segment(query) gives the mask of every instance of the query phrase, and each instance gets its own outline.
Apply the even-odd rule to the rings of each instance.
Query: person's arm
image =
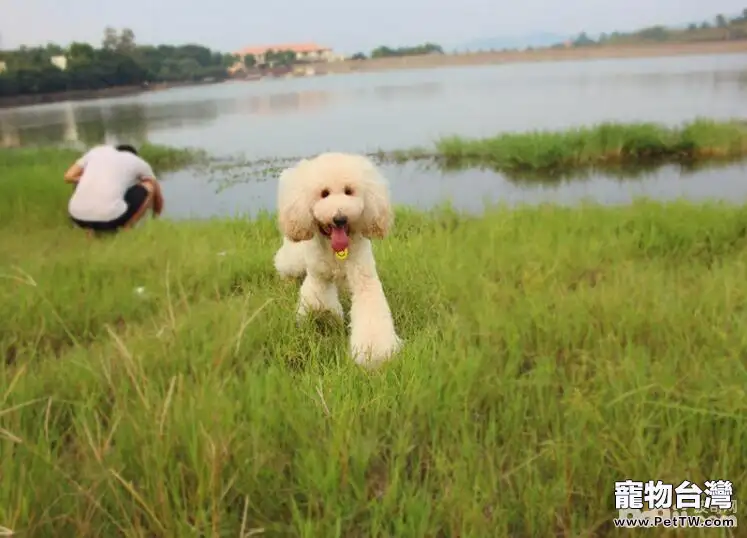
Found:
[[[164,201],[160,185],[156,178],[151,166],[148,163],[141,159],[142,163],[139,172],[139,180],[142,182],[146,182],[151,184],[154,198],[152,208],[154,216],[159,216],[163,210]]]
[[[156,179],[155,174],[152,168],[146,161],[141,158],[136,156],[136,158],[139,162],[135,170],[136,175],[138,181],[151,180],[155,181]]]
[[[64,178],[65,182],[70,183],[77,183],[82,175],[83,171],[83,167],[82,167],[76,162],[65,172]]]
[[[90,151],[76,161],[66,172],[64,176],[65,183],[77,183],[82,175],[85,167],[88,161],[90,155]]]
[[[152,208],[154,216],[160,216],[163,210],[164,205],[164,201],[162,193],[159,182],[153,178],[150,178],[145,180],[152,185],[153,198],[154,196]]]

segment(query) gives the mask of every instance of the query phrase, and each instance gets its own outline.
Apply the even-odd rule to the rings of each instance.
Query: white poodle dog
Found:
[[[351,353],[358,364],[374,365],[390,358],[401,347],[401,339],[396,334],[390,309],[377,272],[370,238],[385,238],[393,223],[393,217],[387,183],[374,164],[365,156],[340,153],[324,153],[312,159],[301,160],[297,165],[284,171],[279,178],[278,197],[278,216],[280,229],[283,234],[283,244],[275,256],[275,267],[282,277],[305,277],[301,287],[297,315],[301,318],[311,311],[328,311],[343,319],[343,309],[338,297],[337,283],[345,282],[351,293],[350,328]]]

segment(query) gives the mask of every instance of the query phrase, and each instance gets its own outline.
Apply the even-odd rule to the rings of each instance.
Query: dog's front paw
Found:
[[[373,368],[391,359],[401,349],[403,341],[396,334],[392,334],[383,336],[378,334],[375,338],[351,340],[351,352],[356,363],[362,366]]]

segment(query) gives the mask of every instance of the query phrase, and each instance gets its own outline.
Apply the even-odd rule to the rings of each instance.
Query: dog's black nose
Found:
[[[333,217],[333,224],[337,227],[342,227],[346,225],[348,221],[347,217],[338,215],[338,216]]]

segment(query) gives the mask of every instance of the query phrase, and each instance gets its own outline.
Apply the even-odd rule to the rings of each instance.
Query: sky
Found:
[[[656,24],[680,24],[713,19],[716,14],[736,15],[747,7],[747,0],[387,0],[364,2],[350,0],[0,0],[0,49],[53,42],[65,45],[75,40],[100,45],[104,27],[132,28],[139,44],[166,44],[198,43],[228,53],[249,46],[293,42],[314,42],[348,55],[359,50],[367,52],[379,45],[404,46],[430,41],[441,44],[447,49],[477,39],[550,32],[565,35],[576,35],[582,31],[593,33],[629,30]]]

